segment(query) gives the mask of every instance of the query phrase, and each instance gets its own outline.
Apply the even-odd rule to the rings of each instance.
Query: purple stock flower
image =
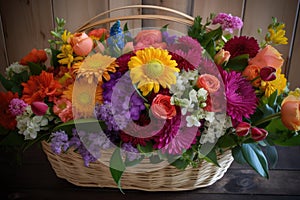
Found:
[[[22,115],[28,105],[29,104],[26,104],[23,100],[16,98],[15,98],[11,100],[9,105],[9,109],[12,115],[16,116],[21,115]]]
[[[122,146],[122,154],[126,156],[126,160],[127,159],[130,161],[132,161],[140,158],[140,156],[139,152],[137,148],[133,147],[131,143],[123,143]]]
[[[233,16],[230,14],[222,13],[220,13],[213,19],[212,24],[220,24],[223,30],[229,31],[231,33],[236,29],[241,29],[243,25],[243,21],[238,17],[237,16]]]
[[[61,150],[65,151],[69,148],[68,135],[63,131],[58,131],[51,134],[51,139],[50,146],[53,152],[57,154],[59,154],[63,151]]]
[[[163,41],[164,41],[168,44],[166,45],[170,45],[174,43],[176,38],[176,35],[171,35],[173,36],[169,35],[170,34],[166,31],[163,31],[162,33]]]

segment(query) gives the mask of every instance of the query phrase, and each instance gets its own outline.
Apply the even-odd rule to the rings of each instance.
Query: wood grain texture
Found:
[[[120,7],[124,6],[133,5],[140,5],[142,2],[142,0],[132,0],[122,1],[110,0],[109,3],[109,8],[111,9]],[[142,13],[141,9],[126,9],[120,11],[114,12],[110,14],[110,17],[125,16],[133,15],[137,15]],[[127,22],[128,28],[131,30],[134,35],[139,31],[139,28],[141,28],[142,22],[142,20],[131,20]],[[121,27],[123,27],[125,23],[123,20],[121,23]],[[138,28],[136,31],[132,29],[135,29]]]
[[[0,50],[1,48],[0,57],[0,73],[3,74],[5,73],[5,69],[9,64],[7,58],[7,54],[5,42],[4,33],[2,27],[3,27],[2,24],[2,20],[0,15]],[[0,87],[0,91],[5,91],[5,90],[1,84]]]
[[[300,14],[298,17],[297,28],[295,36],[294,46],[291,59],[291,63],[289,72],[288,79],[290,83],[290,87],[291,89],[295,89],[296,87],[300,87],[300,48]]]
[[[2,20],[4,35],[8,57],[8,62],[11,63],[19,60],[28,53],[30,52],[32,48],[38,48],[36,49],[45,48],[48,46],[48,39],[50,36],[50,31],[53,27],[52,18],[51,0],[46,0],[42,1],[38,0],[12,0],[8,1],[2,0],[0,2],[0,11]]]
[[[242,34],[245,35],[253,36],[261,41],[266,33],[268,25],[272,22],[272,16],[277,17],[278,21],[284,22],[286,25],[286,36],[290,39],[292,35],[295,16],[297,5],[297,0],[281,1],[283,0],[263,0],[265,1],[257,0],[250,0],[246,1],[246,5],[244,22],[244,26],[242,30]],[[276,47],[279,52],[283,54],[283,57],[286,61],[283,67],[283,73],[285,69],[285,64],[287,63],[287,59],[289,51],[289,45],[280,45]],[[259,35],[257,31],[258,28],[262,28],[263,35]]]
[[[181,1],[183,0],[143,0],[143,4],[148,5],[148,4],[167,7],[170,8],[175,9],[182,12],[187,14],[192,15],[191,10],[193,1],[191,0]],[[174,30],[174,32],[178,31],[179,33],[178,34],[182,33],[186,33],[188,27],[184,25],[173,22],[164,21],[160,21],[144,20],[143,23],[143,27],[155,27],[160,28],[165,25],[169,23],[168,28],[170,30]],[[164,15],[177,16],[164,11],[155,11],[147,9],[143,9],[143,14],[159,14]]]
[[[100,0],[102,1],[96,0],[63,0],[65,1],[57,0],[53,0],[53,5],[54,17],[64,18],[65,19],[67,23],[65,28],[72,32],[82,25],[89,19],[102,12],[108,10],[109,6],[109,1],[107,0]]]

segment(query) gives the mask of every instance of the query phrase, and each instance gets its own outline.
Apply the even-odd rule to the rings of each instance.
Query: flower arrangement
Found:
[[[64,28],[65,23],[64,19],[56,19],[57,27],[52,32],[53,38],[49,41],[50,47],[45,50],[34,49],[18,62],[11,64],[6,70],[6,76],[0,75],[0,81],[8,92],[0,92],[1,99],[0,108],[1,146],[17,148],[24,150],[34,143],[44,140],[50,143],[54,153],[59,154],[71,149],[78,152],[82,157],[86,167],[101,158],[101,151],[114,148],[109,165],[112,176],[118,185],[124,169],[137,164],[147,158],[154,164],[166,160],[172,165],[183,170],[190,165],[197,167],[202,160],[218,165],[217,155],[229,149],[236,161],[243,164],[247,163],[262,176],[268,177],[268,167],[276,165],[277,155],[275,145],[289,146],[300,145],[300,137],[297,132],[300,128],[300,90],[289,91],[287,81],[281,71],[284,60],[274,46],[287,43],[283,24],[274,17],[263,40],[259,42],[255,38],[248,36],[234,36],[233,30],[242,28],[243,23],[240,18],[223,13],[209,17],[203,25],[201,17],[196,17],[186,36],[171,35],[167,25],[160,29],[140,30],[135,37],[129,31],[127,25],[121,28],[120,21],[116,21],[110,29],[99,28],[84,32],[71,33]]]

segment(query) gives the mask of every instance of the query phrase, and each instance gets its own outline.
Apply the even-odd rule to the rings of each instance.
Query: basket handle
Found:
[[[85,24],[78,28],[75,32],[81,32],[97,26],[116,21],[117,20],[124,20],[145,19],[159,19],[166,20],[183,24],[191,26],[193,24],[194,18],[182,12],[169,8],[160,6],[148,5],[131,5],[129,6],[125,6],[112,9],[106,11],[99,14],[88,20]],[[155,14],[143,15],[139,15],[123,16],[108,18],[97,20],[97,18],[102,17],[102,16],[116,11],[128,9],[133,9],[136,8],[148,8],[156,10],[163,10],[169,12],[169,13],[178,15],[180,17],[161,15]]]

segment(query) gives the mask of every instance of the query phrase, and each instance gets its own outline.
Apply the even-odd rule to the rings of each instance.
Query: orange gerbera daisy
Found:
[[[10,101],[14,98],[18,98],[18,93],[13,94],[13,93],[9,91],[10,92],[4,93],[6,92],[0,92],[0,100],[1,98],[0,105],[0,126],[4,127],[6,129],[13,130],[16,126],[17,122],[14,115],[13,116],[9,109]]]
[[[41,71],[43,72],[40,75],[36,76],[31,76],[27,83],[22,83],[23,88],[24,86],[22,99],[27,103],[30,104],[33,102],[38,101],[43,101],[47,96],[49,101],[53,101],[53,97],[54,97],[60,94],[59,90],[62,86],[61,85],[58,81],[54,80],[53,74],[45,71]]]
[[[103,90],[100,83],[96,85],[92,84],[89,84],[86,79],[79,79],[73,84],[69,85],[67,89],[63,92],[63,97],[70,100],[72,102],[74,118],[82,118],[92,117],[94,113],[94,108],[96,103],[102,104],[103,100],[102,94]]]

